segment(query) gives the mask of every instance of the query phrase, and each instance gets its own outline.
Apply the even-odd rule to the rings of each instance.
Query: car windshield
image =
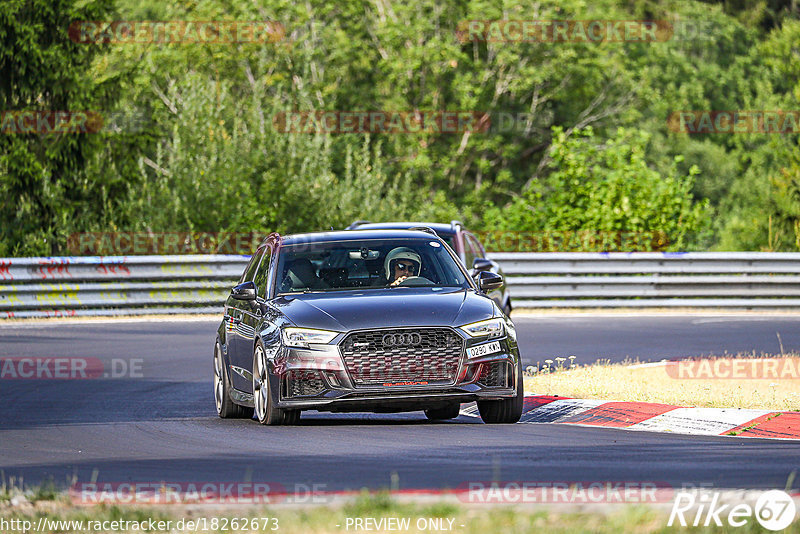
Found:
[[[287,245],[281,247],[277,269],[277,294],[317,291],[328,291],[396,287],[469,287],[469,282],[450,254],[437,238],[348,240]]]

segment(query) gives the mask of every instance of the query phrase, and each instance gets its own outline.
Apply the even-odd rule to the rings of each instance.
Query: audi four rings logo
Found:
[[[383,336],[382,340],[383,346],[400,346],[417,345],[422,342],[422,336],[418,333],[401,333],[397,334],[387,334]]]

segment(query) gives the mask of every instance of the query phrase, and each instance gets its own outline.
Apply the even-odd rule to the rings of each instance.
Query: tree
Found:
[[[556,127],[550,153],[549,174],[534,183],[522,196],[509,207],[491,210],[486,216],[492,229],[528,232],[577,232],[581,238],[563,245],[566,249],[581,250],[589,246],[589,250],[638,250],[652,246],[651,239],[636,239],[641,236],[665,237],[669,250],[684,250],[707,228],[710,213],[707,202],[695,202],[691,193],[696,167],[686,176],[679,176],[674,169],[668,174],[662,174],[648,166],[645,156],[649,136],[642,131],[619,129],[611,139],[597,140],[591,128],[579,130],[568,136],[563,129]],[[599,237],[592,241],[592,234]]]
[[[102,198],[116,195],[119,188],[112,177],[86,176],[85,169],[88,161],[99,146],[99,139],[88,133],[12,133],[8,127],[0,137],[0,236],[0,255],[50,255],[55,241],[62,241],[74,221],[86,216],[95,217]],[[0,11],[0,107],[7,121],[20,111],[51,112],[102,111],[111,102],[113,82],[97,83],[91,73],[92,60],[102,50],[96,45],[80,44],[69,40],[68,29],[73,20],[100,20],[110,12],[111,4],[105,0],[87,3],[74,0],[8,0]]]

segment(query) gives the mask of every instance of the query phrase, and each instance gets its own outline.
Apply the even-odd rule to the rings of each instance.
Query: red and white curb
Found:
[[[665,404],[578,399],[540,395],[529,395],[524,398],[523,413],[520,423],[549,423],[618,428],[632,430],[698,435],[709,435],[800,440],[800,412],[784,412],[768,410],[683,407]],[[461,415],[479,417],[477,406],[471,403],[462,407]]]

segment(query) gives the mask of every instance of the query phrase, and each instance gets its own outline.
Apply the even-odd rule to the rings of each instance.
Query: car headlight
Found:
[[[282,329],[282,340],[284,345],[290,347],[301,347],[308,348],[310,343],[323,344],[327,344],[337,336],[340,332],[303,328],[290,327]]]
[[[504,322],[502,318],[494,318],[464,325],[459,328],[472,337],[483,337],[481,336],[498,337],[504,335],[505,331],[504,326]]]

